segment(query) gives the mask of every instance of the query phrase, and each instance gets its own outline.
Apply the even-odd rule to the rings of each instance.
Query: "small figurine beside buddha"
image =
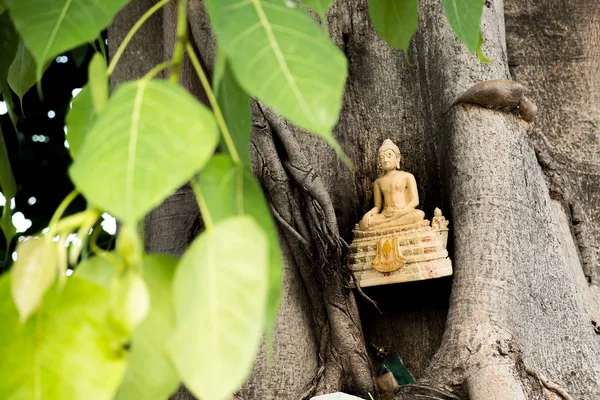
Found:
[[[423,211],[416,208],[419,204],[419,196],[415,178],[411,173],[400,170],[401,153],[399,149],[390,139],[386,139],[379,150],[379,165],[383,171],[382,176],[375,180],[373,189],[374,207],[368,211],[354,229],[354,239],[350,247],[349,264],[361,287],[435,278],[452,274],[452,267],[446,248],[448,232],[448,222],[442,215],[441,210],[436,208],[434,218],[435,224],[430,225]]]

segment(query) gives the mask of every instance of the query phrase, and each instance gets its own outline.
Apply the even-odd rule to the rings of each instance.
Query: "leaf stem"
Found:
[[[91,251],[98,255],[104,253],[105,251],[98,246],[97,241],[98,237],[101,232],[101,224],[97,223],[94,227],[91,234],[88,239],[88,243],[90,247]]]
[[[134,25],[124,38],[116,52],[106,72],[107,76],[111,75],[115,68],[125,49],[135,34],[148,19],[157,11],[171,0],[161,0],[142,15],[138,21]]]
[[[107,59],[106,47],[101,32],[98,37],[97,40],[99,43],[100,49],[106,64],[108,57]]]
[[[48,236],[51,240],[55,235],[60,234],[67,232],[72,232],[76,228],[81,227],[88,219],[93,217],[97,217],[94,210],[86,210],[86,211],[75,214],[60,220],[54,225],[54,229],[50,228]]]
[[[53,237],[60,219],[72,201],[79,195],[79,190],[75,189],[68,194],[65,198],[59,205],[51,219],[49,226],[49,237]]]
[[[150,80],[163,70],[171,66],[172,65],[172,61],[170,60],[159,64],[154,67],[147,73],[143,76],[141,80],[149,81]]]
[[[96,210],[92,209],[93,210],[86,210],[84,218],[79,227],[77,233],[76,240],[72,244],[69,253],[69,264],[76,265],[82,250],[83,250],[85,241],[90,233],[90,229],[95,225],[97,221],[101,214]]]
[[[224,119],[214,93],[198,59],[194,51],[192,46],[188,43],[186,47],[187,52],[193,66],[200,80],[204,90],[205,91],[216,118],[217,123],[222,133],[225,142],[230,153],[231,157],[235,164],[241,165],[242,163],[236,148],[235,147],[230,133]]]
[[[201,189],[195,178],[190,182],[197,200],[198,204],[203,220],[205,227],[207,231],[212,229],[214,225],[207,205]]]
[[[177,21],[177,35],[176,44],[173,55],[172,62],[173,66],[170,81],[173,83],[177,83],[180,75],[181,67],[183,61],[184,51],[188,42],[187,32],[188,20],[187,22],[188,6],[188,0],[178,0]]]

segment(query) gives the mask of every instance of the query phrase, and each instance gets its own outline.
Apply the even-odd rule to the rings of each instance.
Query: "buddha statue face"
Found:
[[[390,140],[386,139],[382,145],[379,150],[379,166],[386,172],[391,170],[400,169],[400,165],[401,155],[398,147]]]

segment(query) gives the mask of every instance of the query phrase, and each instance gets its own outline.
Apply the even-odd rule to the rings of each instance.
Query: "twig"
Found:
[[[551,381],[542,374],[534,370],[530,366],[524,365],[525,371],[530,375],[538,379],[539,382],[546,388],[557,393],[565,400],[575,400],[575,398],[568,394],[568,393],[564,388],[557,384]]]
[[[362,297],[367,301],[381,314],[383,314],[383,313],[378,306],[378,304],[367,295],[364,293],[354,273],[352,273],[352,278],[356,287],[356,288],[361,296]]]

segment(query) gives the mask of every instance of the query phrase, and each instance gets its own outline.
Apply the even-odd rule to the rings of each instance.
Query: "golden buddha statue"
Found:
[[[378,151],[379,165],[384,171],[383,175],[375,180],[373,189],[374,207],[365,214],[354,230],[354,238],[350,247],[349,264],[361,287],[435,278],[452,274],[452,266],[446,247],[448,232],[448,221],[444,218],[440,209],[436,208],[434,215],[434,223],[430,225],[423,211],[415,208],[419,205],[419,196],[415,178],[412,174],[400,170],[401,153],[398,147],[390,140],[386,139]]]

